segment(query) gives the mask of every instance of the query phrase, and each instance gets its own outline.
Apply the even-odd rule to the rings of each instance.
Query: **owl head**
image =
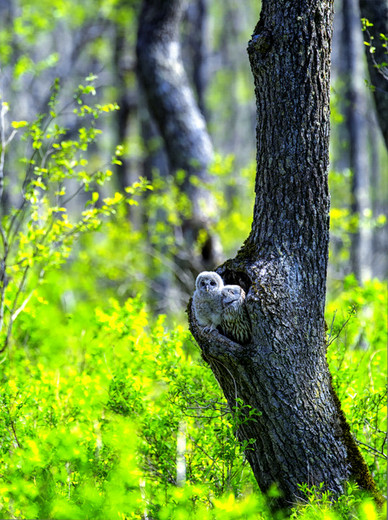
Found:
[[[224,285],[221,277],[215,272],[210,272],[204,271],[199,274],[195,282],[196,288],[199,292],[204,293],[210,293],[208,294],[220,292]]]
[[[238,285],[225,285],[222,290],[221,299],[223,307],[230,305],[236,302],[242,303],[245,298],[245,293],[243,289]]]

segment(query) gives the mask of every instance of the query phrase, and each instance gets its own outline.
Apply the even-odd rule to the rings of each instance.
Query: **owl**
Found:
[[[207,330],[212,331],[221,323],[221,314],[222,310],[221,299],[221,292],[224,285],[222,278],[215,272],[204,271],[199,274],[195,282],[196,288],[193,297],[193,303],[195,316],[199,324]]]
[[[245,292],[239,285],[225,285],[222,290],[221,295],[222,310],[221,321],[221,328],[224,335],[233,340],[241,344],[244,344],[249,342],[251,338],[251,323],[245,304]]]

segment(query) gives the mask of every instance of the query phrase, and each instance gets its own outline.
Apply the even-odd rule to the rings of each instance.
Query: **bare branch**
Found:
[[[373,447],[367,444],[356,439],[355,440],[357,444],[365,447],[369,452],[373,453],[380,458],[387,460],[387,455],[382,451],[380,451]]]
[[[349,322],[352,319],[355,308],[353,307],[351,312],[346,320],[344,321],[336,335],[334,337],[330,337],[332,336],[332,331],[335,318],[336,314],[336,311],[334,314],[331,326],[331,328],[326,345],[329,346],[340,336],[342,332]]]

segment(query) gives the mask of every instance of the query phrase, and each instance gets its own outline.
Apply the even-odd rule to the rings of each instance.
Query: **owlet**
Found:
[[[221,293],[222,310],[221,323],[221,328],[225,336],[241,344],[244,344],[249,342],[251,338],[251,323],[245,304],[245,292],[239,285],[225,285]]]
[[[214,330],[221,322],[221,314],[222,310],[221,299],[221,291],[224,286],[222,278],[215,272],[210,272],[204,271],[199,274],[196,280],[196,289],[193,296],[193,303],[195,316],[199,324],[206,329],[210,331]]]

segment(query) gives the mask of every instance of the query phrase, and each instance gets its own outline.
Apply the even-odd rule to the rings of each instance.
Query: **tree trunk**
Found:
[[[375,48],[375,53],[370,53],[371,47],[365,45],[369,72],[371,82],[374,88],[373,92],[379,124],[384,138],[388,150],[388,67],[386,66],[380,69],[375,65],[380,65],[388,61],[388,52],[386,47],[383,47],[383,43],[388,43],[380,39],[380,33],[388,37],[388,4],[387,0],[359,0],[361,17],[366,19],[374,25],[368,28],[368,33],[364,39]],[[372,35],[373,40],[369,41]]]
[[[126,55],[126,40],[124,27],[117,23],[114,28],[114,44],[113,61],[115,86],[117,90],[117,98],[119,109],[115,114],[116,122],[115,126],[117,133],[117,142],[121,145],[125,146],[129,133],[128,128],[130,123],[132,123],[131,119],[138,108],[138,101],[130,90],[128,84],[127,78],[132,72],[128,67]],[[116,166],[117,177],[120,188],[124,193],[125,188],[134,181],[130,176],[129,165],[128,159],[125,156],[121,158],[121,164]]]
[[[198,107],[202,115],[206,118],[207,114],[205,99],[205,95],[208,81],[208,47],[207,49],[208,33],[207,23],[208,15],[208,0],[196,0],[189,3],[185,18],[185,36],[183,40],[183,54],[188,58],[183,61],[190,66],[189,76],[193,85],[196,97]]]
[[[179,40],[179,24],[181,20],[184,4],[183,0],[144,0],[139,22],[137,46],[138,71],[150,111],[159,129],[164,141],[172,173],[185,172],[185,178],[182,184],[183,191],[187,194],[192,206],[191,217],[182,219],[181,229],[183,238],[181,249],[188,267],[196,271],[216,265],[217,255],[216,239],[209,230],[209,208],[211,204],[209,193],[201,184],[209,181],[208,168],[213,158],[213,148],[206,128],[205,121],[199,110],[190,87],[182,64]],[[193,248],[198,236],[202,231],[207,235],[199,258],[194,257]]]
[[[152,217],[146,208],[143,214],[144,226],[146,233],[147,246],[152,254],[147,254],[147,260],[149,264],[149,272],[152,273],[148,287],[149,293],[147,297],[153,311],[157,314],[165,314],[169,312],[174,312],[174,293],[174,274],[171,269],[158,269],[157,266],[161,258],[169,259],[169,248],[166,244],[168,239],[164,235],[159,244],[155,244],[155,238],[153,234],[158,222],[162,222],[167,220],[167,216],[168,208],[159,208],[155,217]],[[155,124],[151,118],[144,98],[141,94],[140,99],[140,125],[142,141],[146,152],[142,164],[142,175],[152,183],[155,170],[162,178],[166,178],[169,170],[167,158],[161,137]],[[149,194],[146,193],[143,198],[145,209],[149,204],[148,200]],[[159,236],[162,234],[162,230],[158,232]],[[163,235],[167,234],[166,230]]]
[[[216,331],[208,333],[199,327],[190,310],[190,328],[221,387],[232,410],[238,408],[243,417],[253,408],[261,415],[240,425],[237,433],[240,441],[252,442],[245,453],[260,487],[265,493],[275,484],[283,494],[279,504],[286,506],[296,502],[302,493],[297,484],[317,485],[321,483],[336,495],[343,492],[345,483],[352,475],[362,488],[373,490],[374,486],[366,465],[353,439],[332,386],[326,359],[324,314],[329,233],[329,198],[327,180],[329,133],[330,58],[332,30],[332,2],[327,0],[263,0],[261,16],[248,46],[257,102],[257,164],[255,208],[251,233],[235,258],[228,261],[217,270],[226,283],[242,285],[247,294],[246,303],[252,325],[252,341],[245,347],[231,341]]]
[[[365,218],[371,211],[368,151],[367,104],[366,91],[364,83],[365,72],[363,59],[362,38],[360,27],[360,16],[357,0],[342,0],[342,17],[343,21],[342,34],[342,47],[344,59],[345,102],[346,125],[348,134],[349,152],[349,165],[353,175],[351,191],[352,196],[351,205],[352,214],[356,217],[357,227],[351,235],[351,242],[350,261],[351,269],[358,281],[362,283],[371,278],[372,274],[372,231],[369,223],[365,222]]]
[[[388,157],[386,154],[381,159],[379,152],[380,134],[375,114],[373,114],[370,120],[369,129],[369,144],[371,152],[371,179],[370,183],[371,189],[371,203],[373,216],[383,215],[386,214],[387,201],[386,198],[386,184],[383,173],[384,165],[386,171],[388,166]],[[388,223],[381,227],[373,227],[372,244],[373,259],[372,270],[372,276],[385,281],[388,277],[388,258],[386,253],[388,249]]]

